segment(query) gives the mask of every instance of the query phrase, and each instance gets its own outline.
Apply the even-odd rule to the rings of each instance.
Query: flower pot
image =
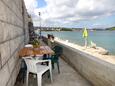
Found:
[[[34,48],[40,48],[40,45],[33,45]]]

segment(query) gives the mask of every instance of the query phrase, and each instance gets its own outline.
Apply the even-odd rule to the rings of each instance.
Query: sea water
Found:
[[[115,56],[115,31],[89,31],[88,42],[89,46],[91,42],[91,41],[95,43],[96,43],[97,46],[102,47],[106,49],[111,53],[109,54],[114,54]],[[82,36],[82,31],[74,31],[76,32],[71,31],[67,31],[59,32],[52,31],[50,32],[42,32],[42,36],[43,35],[47,36],[47,34],[53,34],[54,36],[59,38],[63,40],[70,40],[68,41],[82,46],[84,45],[84,40]]]

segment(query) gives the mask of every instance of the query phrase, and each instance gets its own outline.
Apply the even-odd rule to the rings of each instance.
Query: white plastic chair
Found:
[[[49,60],[36,60],[31,57],[26,57],[28,58],[24,57],[23,59],[25,60],[27,67],[27,71],[26,84],[28,86],[28,80],[29,72],[37,74],[37,80],[38,86],[42,86],[42,74],[43,74],[47,71],[49,70],[50,72],[51,83],[53,81],[52,78],[52,74],[51,61]],[[42,62],[48,62],[48,66],[39,64],[36,63],[41,63]]]
[[[32,44],[28,44],[26,45],[25,46],[25,47],[29,47],[33,48],[33,45]]]

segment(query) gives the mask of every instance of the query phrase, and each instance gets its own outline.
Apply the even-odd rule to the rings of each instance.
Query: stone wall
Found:
[[[18,53],[19,49],[23,47],[26,42],[27,44],[28,40],[28,16],[27,11],[24,4],[23,0],[0,0],[0,86],[13,86],[15,82],[17,75],[19,71],[20,65],[20,59],[18,57]]]
[[[105,61],[98,58],[85,53],[75,49],[63,44],[59,43],[58,44],[63,47],[63,53],[64,57],[63,57],[67,62],[83,76],[95,86],[115,86],[115,65],[111,63]]]

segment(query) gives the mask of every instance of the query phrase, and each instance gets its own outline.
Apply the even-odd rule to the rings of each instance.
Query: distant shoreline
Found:
[[[103,29],[99,30],[88,29],[88,31],[115,31],[115,30],[101,30]],[[59,31],[55,30],[43,30],[41,31],[48,32],[52,32],[50,31],[54,32],[52,31],[59,32],[63,32],[64,30]],[[83,30],[74,30],[68,31],[70,30],[66,31],[65,29],[65,32],[72,32],[81,31]]]
[[[41,28],[42,31],[81,31],[85,28],[72,28],[58,27],[34,27],[35,30],[39,30]],[[90,31],[115,31],[115,27],[112,27],[108,28],[102,28],[104,29],[100,28],[91,28],[93,29],[86,28]]]

